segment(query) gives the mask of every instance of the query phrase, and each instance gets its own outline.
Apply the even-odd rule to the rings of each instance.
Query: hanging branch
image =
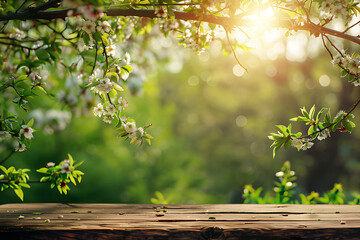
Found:
[[[247,72],[248,72],[247,68],[244,67],[240,62],[232,45],[229,37],[228,31],[224,28],[224,30],[225,30],[228,42],[228,43],[230,46],[233,54],[238,64]]]
[[[1,159],[0,165],[4,165],[2,164],[9,159],[15,152],[15,150],[11,151],[2,161]]]

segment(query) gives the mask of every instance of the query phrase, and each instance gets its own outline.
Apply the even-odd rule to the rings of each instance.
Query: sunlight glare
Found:
[[[290,61],[296,61],[301,62],[305,61],[307,56],[305,50],[307,46],[308,38],[303,34],[298,33],[298,34],[288,37],[287,41],[286,50],[286,58]]]
[[[269,7],[269,8],[266,9],[248,17],[248,19],[252,22],[252,26],[255,26],[256,31],[259,32],[264,32],[267,30],[271,29],[272,25],[272,20],[271,20],[274,15],[274,13],[273,9]]]

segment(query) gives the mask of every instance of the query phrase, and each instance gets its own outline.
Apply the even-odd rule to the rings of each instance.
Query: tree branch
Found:
[[[25,182],[29,184],[36,183],[48,183],[52,181],[46,181],[40,182],[40,180],[29,180]],[[9,182],[9,180],[0,180],[0,184],[8,184]],[[15,182],[16,184],[21,183],[26,183],[24,182],[18,181]]]
[[[187,21],[191,20],[196,21],[201,21],[223,26],[227,29],[231,29],[235,26],[242,26],[251,25],[251,21],[242,18],[247,15],[240,14],[233,17],[219,17],[211,15],[198,15],[193,12],[174,11],[175,19]],[[63,9],[65,10],[41,11],[35,13],[27,11],[22,11],[18,13],[9,12],[5,15],[0,15],[0,21],[15,20],[43,19],[47,20],[58,19],[66,19],[69,9]],[[315,24],[309,21],[309,22],[294,27],[294,30],[304,30],[313,33],[326,34],[341,38],[355,43],[360,45],[360,38],[346,33]],[[154,10],[146,9],[110,9],[105,12],[109,16],[123,16],[125,17],[130,16],[154,18],[158,18]],[[277,23],[276,26],[280,27],[289,28],[289,21]],[[60,0],[53,0],[52,2],[57,2]]]

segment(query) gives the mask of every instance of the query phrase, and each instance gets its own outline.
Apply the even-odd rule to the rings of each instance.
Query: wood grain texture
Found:
[[[242,238],[253,239],[360,239],[360,206],[352,205],[268,205],[234,204],[179,205],[171,205],[161,206],[148,204],[68,204],[46,203],[48,204],[10,204],[0,205],[0,239],[136,239],[238,239]],[[19,215],[24,217],[19,219]]]

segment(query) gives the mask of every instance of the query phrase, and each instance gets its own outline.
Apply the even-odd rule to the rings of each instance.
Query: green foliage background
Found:
[[[289,160],[298,178],[298,185],[294,190],[298,192],[309,193],[313,190],[321,192],[330,190],[335,182],[341,182],[348,195],[353,191],[359,191],[360,187],[359,141],[360,131],[356,128],[351,135],[335,134],[328,140],[317,143],[313,148],[304,152],[297,152],[295,148],[285,152],[281,150],[276,159],[272,159],[272,152],[269,147],[270,142],[266,137],[273,129],[275,124],[288,124],[288,119],[299,114],[296,110],[304,106],[310,108],[314,102],[318,106],[330,106],[334,112],[340,109],[350,107],[353,101],[359,94],[349,86],[346,80],[339,78],[338,70],[332,66],[327,55],[321,52],[303,62],[288,62],[283,56],[274,61],[267,60],[263,56],[250,53],[243,54],[240,59],[249,69],[249,73],[237,78],[233,73],[233,67],[237,64],[231,56],[225,57],[213,50],[199,56],[170,44],[165,44],[159,51],[164,51],[169,58],[153,62],[157,70],[148,74],[141,93],[136,96],[127,96],[128,102],[134,106],[127,111],[139,121],[139,125],[153,124],[149,131],[155,138],[151,146],[133,146],[118,138],[114,129],[92,115],[74,117],[71,123],[66,130],[49,135],[45,134],[41,131],[36,132],[32,147],[24,153],[17,153],[5,164],[12,164],[16,167],[36,169],[44,166],[48,162],[61,162],[69,151],[77,161],[85,161],[81,168],[85,173],[82,183],[76,187],[72,187],[68,195],[63,196],[46,184],[32,184],[30,192],[26,188],[24,202],[84,202],[149,203],[156,191],[160,191],[172,203],[215,203],[242,202],[241,196],[244,185],[249,184],[271,191],[275,180],[274,173],[280,169],[285,160]],[[21,201],[11,192],[1,192],[0,204]],[[332,81],[328,87],[322,87],[319,83],[319,77],[326,73]],[[39,107],[45,108],[55,103],[48,100],[40,99],[37,103]],[[171,64],[183,64],[180,72],[169,71]],[[32,179],[40,178],[40,174],[30,172]],[[183,60],[177,58],[180,50]]]

